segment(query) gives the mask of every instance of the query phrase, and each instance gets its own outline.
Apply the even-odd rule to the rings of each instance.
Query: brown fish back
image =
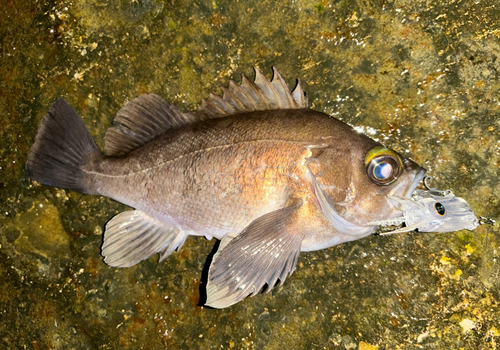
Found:
[[[213,94],[203,100],[199,110],[192,113],[183,113],[175,106],[166,102],[162,98],[155,94],[142,95],[129,102],[119,110],[113,122],[113,126],[107,130],[105,140],[106,153],[110,156],[121,156],[141,147],[165,133],[195,122],[224,117],[256,111],[284,109],[297,109],[308,108],[308,100],[299,80],[294,90],[291,91],[279,72],[273,67],[274,78],[270,81],[255,67],[256,74],[255,83],[243,76],[241,86],[231,80],[228,88],[222,87],[223,94],[222,98]]]

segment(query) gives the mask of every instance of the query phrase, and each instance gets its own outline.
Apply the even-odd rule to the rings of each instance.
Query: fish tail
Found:
[[[64,99],[60,98],[56,101],[42,120],[34,144],[29,153],[26,165],[27,171],[30,178],[42,184],[92,194],[96,193],[86,183],[83,168],[89,161],[97,156],[102,157],[91,135],[76,112]]]

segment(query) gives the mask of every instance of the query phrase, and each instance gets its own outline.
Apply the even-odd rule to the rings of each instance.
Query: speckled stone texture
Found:
[[[372,237],[317,252],[300,254],[298,270],[279,288],[219,311],[198,306],[204,290],[202,279],[214,242],[190,237],[183,248],[159,265],[154,257],[129,269],[114,269],[103,263],[100,254],[103,224],[125,207],[111,200],[39,185],[28,180],[24,165],[41,119],[55,99],[62,96],[75,107],[102,149],[105,131],[119,108],[127,101],[143,93],[154,92],[186,111],[197,107],[202,98],[243,73],[252,78],[254,65],[269,75],[274,64],[292,86],[300,76],[314,109],[333,115],[425,166],[433,178],[432,185],[467,199],[477,214],[497,219],[500,215],[500,58],[500,6],[496,0],[328,1],[232,1],[76,0],[48,1],[6,0],[0,8],[0,322],[0,349],[375,349],[496,349],[500,341],[499,226],[484,225],[475,230],[445,234],[419,233]]]

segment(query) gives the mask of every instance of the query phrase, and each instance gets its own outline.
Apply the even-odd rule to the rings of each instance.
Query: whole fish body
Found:
[[[321,249],[370,235],[382,224],[403,214],[391,198],[410,198],[425,173],[417,164],[356,131],[346,124],[325,114],[308,109],[307,98],[300,84],[291,92],[278,71],[274,69],[274,79],[269,82],[257,68],[255,83],[243,77],[241,86],[231,81],[222,98],[211,95],[196,112],[183,113],[154,94],[143,95],[125,105],[118,113],[113,126],[106,133],[106,156],[100,152],[75,110],[62,99],[57,100],[43,119],[27,162],[28,175],[43,184],[109,197],[136,209],[117,214],[106,226],[102,254],[109,265],[124,267],[133,265],[159,252],[160,262],[181,246],[189,234],[222,240],[210,268],[207,284],[207,305],[219,308],[231,305],[251,294],[256,294],[266,285],[271,289],[279,279],[281,283],[294,271],[299,252]]]

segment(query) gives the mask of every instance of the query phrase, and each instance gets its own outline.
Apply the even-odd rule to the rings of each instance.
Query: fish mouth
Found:
[[[411,199],[411,197],[414,191],[420,182],[424,177],[426,173],[426,169],[421,168],[420,169],[414,176],[410,186],[404,195],[404,197]],[[408,182],[401,182],[388,193],[388,196],[399,196],[401,197],[403,195],[402,191],[407,183]]]
[[[426,170],[422,168],[418,169],[420,170],[416,170],[412,181],[410,186],[402,198],[402,193],[401,195],[396,194],[401,190],[405,183],[400,184],[391,191],[387,196],[390,202],[393,207],[392,213],[388,219],[380,221],[373,222],[370,224],[377,225],[400,225],[405,222],[405,218],[403,212],[400,202],[405,200],[403,198],[406,198],[412,201],[412,195],[415,190],[426,174]]]
[[[421,169],[415,176],[413,180],[412,184],[405,195],[407,199],[408,198],[412,198],[411,197],[414,191],[420,182],[424,177],[426,173],[426,171],[425,169]]]

